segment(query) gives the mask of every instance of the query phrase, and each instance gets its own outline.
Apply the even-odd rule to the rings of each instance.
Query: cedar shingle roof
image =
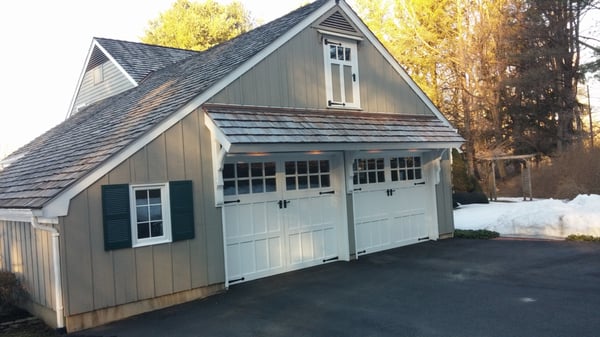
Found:
[[[454,130],[446,125],[435,116],[395,114],[337,110],[318,110],[286,109],[263,107],[247,107],[206,104],[204,108],[210,118],[232,144],[329,143],[347,143],[351,146],[358,143],[461,143],[465,140]]]
[[[201,52],[152,45],[126,41],[103,38],[94,38],[137,83],[144,79],[150,73],[156,71],[194,55],[198,54]]]
[[[0,208],[41,208],[54,197],[155,126],[165,118],[176,111],[298,24],[305,18],[330,0],[317,0],[282,17],[227,42],[191,56],[164,68],[149,73],[137,87],[89,106],[34,140],[12,155],[23,153],[22,157],[0,172]],[[140,64],[130,64],[134,68]]]

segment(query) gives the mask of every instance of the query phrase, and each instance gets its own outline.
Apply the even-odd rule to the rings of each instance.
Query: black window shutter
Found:
[[[193,239],[195,235],[194,230],[194,213],[193,194],[192,181],[172,181],[169,183],[170,195],[170,203],[172,234],[172,240],[175,241]]]
[[[102,205],[104,233],[104,248],[107,250],[132,247],[132,243],[130,219],[129,185],[125,184],[120,184],[116,185],[102,185]]]

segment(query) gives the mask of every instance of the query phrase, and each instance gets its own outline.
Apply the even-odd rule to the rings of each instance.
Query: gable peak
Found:
[[[357,30],[354,25],[350,22],[346,16],[342,14],[339,10],[337,10],[328,16],[318,24],[320,26],[324,28],[331,29],[338,31],[346,32],[351,33],[357,33]]]

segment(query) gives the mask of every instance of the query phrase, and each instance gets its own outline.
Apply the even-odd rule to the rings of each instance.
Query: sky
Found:
[[[31,0],[25,1],[8,0],[0,2],[0,40],[3,47],[0,52],[0,77],[2,84],[0,91],[0,159],[40,135],[65,119],[93,37],[100,37],[133,41],[139,41],[149,21],[158,17],[160,13],[170,8],[176,0],[104,0],[100,2],[88,0]],[[245,7],[249,10],[256,21],[264,23],[283,15],[311,0],[241,0]],[[591,88],[594,110],[600,112],[600,86]],[[226,4],[230,0],[218,0]]]
[[[487,204],[476,204],[462,205],[454,211],[455,229],[473,230],[484,229],[498,232],[502,236],[515,236],[541,238],[562,239],[572,234],[577,235],[590,235],[600,238],[600,195],[580,195],[569,201],[553,199],[535,199],[531,201],[523,201],[523,198],[498,198],[498,201]]]
[[[170,8],[176,0],[105,0],[101,1],[81,0],[59,0],[55,1],[41,0],[8,0],[0,2],[0,40],[3,46],[0,52],[0,78],[2,82],[0,93],[0,159],[45,132],[65,119],[88,53],[94,36],[131,41],[139,41],[149,21],[158,17],[160,13]],[[304,0],[241,0],[257,22],[268,22],[289,12],[310,1]],[[218,0],[228,4],[229,0]]]

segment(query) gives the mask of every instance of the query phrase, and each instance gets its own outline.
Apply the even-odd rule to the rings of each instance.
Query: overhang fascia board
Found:
[[[334,151],[374,151],[405,150],[409,151],[414,150],[428,150],[456,148],[463,144],[460,142],[422,142],[416,143],[411,143],[291,143],[247,144],[232,144],[228,152],[230,154],[274,153],[297,152]]]
[[[58,217],[47,217],[43,216],[43,211],[38,209],[22,209],[0,208],[0,220],[9,221],[21,222],[25,222],[30,223],[33,216],[38,217],[38,221],[41,223],[50,224],[58,224]]]
[[[313,22],[336,5],[335,2],[331,1],[317,9],[292,28],[269,45],[204,91],[142,136],[111,157],[98,167],[73,184],[47,203],[44,207],[44,216],[51,217],[67,216],[70,200],[89,186],[130,157],[146,145],[199,107],[257,64],[307,27]]]

